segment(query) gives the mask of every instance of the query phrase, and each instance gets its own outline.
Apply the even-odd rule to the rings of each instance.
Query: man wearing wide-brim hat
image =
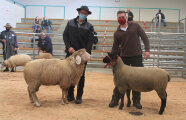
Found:
[[[75,18],[71,20],[69,20],[63,34],[63,38],[66,48],[66,53],[67,53],[66,57],[70,56],[71,54],[80,49],[85,48],[87,52],[91,54],[92,47],[94,34],[93,35],[94,30],[92,25],[88,22],[87,21],[87,16],[91,14],[88,7],[86,6],[82,6],[79,8],[77,8],[78,14],[79,15]],[[76,99],[75,101],[74,95],[74,86],[72,86],[69,88],[68,97],[68,101],[74,101],[74,99],[76,104],[81,104],[82,102],[82,98],[84,86],[85,76],[85,70],[79,82],[77,89],[77,94]]]
[[[17,41],[17,37],[14,31],[11,30],[12,27],[10,23],[7,23],[4,27],[7,29],[3,31],[2,31],[0,35],[0,41],[3,45],[3,56],[4,60],[5,60],[16,54],[17,54],[17,50],[18,46]],[[4,71],[4,72],[9,71],[9,70],[7,67]],[[12,72],[14,72],[13,68],[11,71]]]

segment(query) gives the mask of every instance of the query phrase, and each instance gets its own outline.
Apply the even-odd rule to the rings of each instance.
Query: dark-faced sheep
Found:
[[[5,67],[13,69],[15,69],[16,72],[16,66],[25,66],[26,64],[27,63],[32,60],[30,56],[25,54],[19,54],[21,55],[16,55],[12,56],[8,59],[2,62],[1,70],[2,69]]]
[[[74,86],[77,85],[84,70],[85,64],[89,59],[90,61],[90,54],[87,53],[85,49],[80,49],[67,58],[63,60],[55,59],[40,59],[29,62],[25,67],[24,72],[24,77],[26,82],[28,86],[28,92],[31,103],[35,102],[36,107],[37,106],[40,106],[40,104],[36,95],[36,93],[41,85],[59,85],[62,90],[62,98],[61,103],[63,104],[68,103],[67,98],[68,94],[68,90],[70,86]]]
[[[159,114],[163,114],[164,110],[166,106],[167,96],[166,90],[167,86],[169,80],[170,82],[170,77],[168,72],[162,69],[158,68],[137,67],[132,67],[124,64],[122,60],[119,56],[109,53],[103,60],[103,62],[108,64],[112,66],[112,69],[114,77],[114,83],[116,87],[118,87],[120,93],[124,95],[125,95],[125,93],[127,89],[131,89],[135,91],[142,92],[148,92],[154,90],[156,91],[161,100],[161,105],[160,109]],[[122,109],[124,106],[124,96],[121,99],[121,103],[119,109]]]

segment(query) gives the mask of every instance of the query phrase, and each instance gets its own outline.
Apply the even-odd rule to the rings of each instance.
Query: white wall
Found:
[[[24,8],[20,6],[16,5],[13,4],[5,0],[0,0],[0,32],[5,29],[4,27],[6,23],[11,23],[13,27],[16,27],[16,23],[19,22],[21,22],[21,18],[25,17],[24,16]]]
[[[25,0],[16,0],[19,2],[26,5],[62,5],[66,6],[66,18],[69,19],[76,17],[77,14],[76,9],[82,5],[95,6],[101,6],[120,7],[135,7],[154,8],[180,8],[181,10],[181,18],[186,17],[186,9],[185,4],[186,6],[186,0],[120,0],[120,2],[114,2],[114,0],[29,0],[31,1]],[[101,19],[116,19],[116,11],[119,9],[108,9],[104,8],[106,9],[102,9],[102,15]],[[141,20],[149,21],[152,20],[152,19],[157,11],[158,10],[141,10]],[[169,21],[177,21],[178,19],[178,11],[168,10],[170,11],[165,10],[161,10],[165,13],[168,22]],[[57,10],[54,8],[53,8],[49,11],[56,11],[55,14],[57,15],[53,16],[51,15],[55,13],[46,13],[48,17],[64,18],[63,17],[62,10],[60,10],[61,14],[58,13],[59,10]],[[99,9],[97,8],[90,8],[93,13],[90,17],[89,15],[89,19],[99,19]],[[132,9],[132,12],[133,10],[135,16],[134,19],[137,20],[139,19],[139,11],[135,9]],[[35,12],[29,17],[35,17],[34,13],[35,14],[38,14],[42,16],[40,13],[42,10],[37,12],[39,12],[39,13]],[[32,13],[30,12],[29,12],[30,14]]]

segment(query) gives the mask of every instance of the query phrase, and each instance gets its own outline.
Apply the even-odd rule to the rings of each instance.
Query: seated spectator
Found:
[[[30,40],[32,41],[31,42],[33,43],[34,39],[35,38],[35,42],[36,41],[40,40],[39,39],[39,36],[41,35],[37,34],[34,36],[35,37]],[[40,26],[38,24],[36,31],[35,29],[35,33],[41,33],[42,31]],[[31,44],[31,48],[33,48],[33,45],[34,44]]]
[[[93,44],[96,45],[98,43],[98,39],[97,36],[94,36],[93,39]],[[96,50],[96,46],[94,46],[93,45],[93,50]],[[93,34],[96,35],[98,34],[94,31]]]
[[[53,49],[52,42],[50,37],[44,33],[41,33],[40,36],[38,44],[38,52],[48,53],[52,54],[53,53]]]
[[[38,16],[34,19],[33,24],[35,26],[31,27],[36,31],[37,27],[40,23]]]
[[[158,26],[160,20],[163,24],[165,28],[167,25],[166,26],[165,16],[161,11],[160,9],[156,15],[157,21],[156,22],[156,26]],[[162,18],[159,18],[159,14],[161,17]]]
[[[47,17],[44,17],[42,22],[41,25],[43,32],[46,28],[49,34],[50,32],[51,34],[51,26],[52,22],[49,20],[45,18]]]
[[[134,18],[132,11],[131,13],[130,8],[127,8],[128,17],[128,21],[133,21],[133,16]]]

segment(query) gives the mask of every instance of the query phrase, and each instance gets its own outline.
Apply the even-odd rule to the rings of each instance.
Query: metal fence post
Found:
[[[186,78],[186,35],[184,35],[184,46],[185,44],[184,49],[184,57],[183,55],[184,59],[183,57],[184,64],[183,71],[182,75],[183,73],[183,78]]]
[[[186,18],[184,18],[184,33],[186,33]]]
[[[100,6],[99,16],[99,20],[101,20],[101,8]]]
[[[33,59],[35,59],[35,34],[33,34]]]
[[[140,20],[140,7],[139,9],[139,22]]]

